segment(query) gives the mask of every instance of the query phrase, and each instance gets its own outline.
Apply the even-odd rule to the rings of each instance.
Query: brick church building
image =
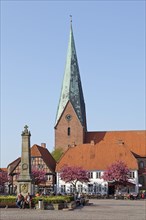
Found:
[[[81,166],[86,169],[93,174],[91,180],[91,182],[97,183],[98,186],[100,182],[97,177],[99,172],[101,173],[105,171],[110,164],[115,161],[120,160],[124,161],[128,166],[131,171],[131,177],[135,182],[135,186],[137,193],[139,189],[146,189],[146,130],[120,131],[87,131],[87,125],[85,103],[79,69],[74,39],[72,26],[72,22],[71,22],[69,39],[66,63],[64,76],[57,112],[55,124],[55,149],[61,149],[65,152],[61,159],[57,165],[56,171],[58,176],[57,185],[59,191],[65,190],[66,184],[62,182],[59,178],[59,172],[62,166],[66,164],[74,166],[76,165]],[[71,186],[68,185],[66,190],[69,191]],[[101,182],[101,188],[104,186]]]
[[[110,165],[118,160],[126,163],[131,172],[129,179],[131,183],[128,190],[137,193],[141,190],[146,190],[146,130],[122,131],[87,131],[87,125],[85,103],[79,69],[72,27],[72,22],[71,22],[67,56],[65,71],[56,117],[55,124],[55,149],[62,149],[64,153],[56,166],[56,162],[46,147],[35,145],[31,147],[31,165],[39,168],[45,170],[48,179],[44,187],[47,187],[48,190],[56,185],[56,190],[63,193],[72,192],[72,185],[66,184],[60,179],[59,175],[61,167],[65,164],[72,166],[80,166],[88,171],[90,175],[90,183],[86,184],[78,184],[78,191],[92,193],[101,193],[105,194],[111,190],[106,182],[101,179],[102,174],[107,168]],[[8,165],[8,173],[12,178],[12,192],[14,192],[14,186],[17,181],[17,175],[20,171],[21,158],[19,158]],[[55,174],[57,178],[57,183],[56,181]],[[128,189],[122,189],[126,191]]]

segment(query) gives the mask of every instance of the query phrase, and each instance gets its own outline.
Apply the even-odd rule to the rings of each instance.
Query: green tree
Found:
[[[63,150],[60,148],[56,149],[55,149],[51,154],[56,161],[57,163],[63,154]]]

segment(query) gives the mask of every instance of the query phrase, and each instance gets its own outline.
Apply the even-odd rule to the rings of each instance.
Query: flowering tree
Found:
[[[108,181],[112,181],[115,182],[118,186],[118,184],[122,185],[127,183],[129,178],[129,175],[130,171],[127,166],[123,161],[118,161],[112,164],[108,168],[104,173],[101,178],[105,179],[103,180],[110,182]]]
[[[45,183],[47,181],[47,177],[45,171],[36,169],[32,169],[32,173],[30,174],[32,174],[32,178],[34,182],[35,185],[39,185],[41,183]]]
[[[6,184],[8,181],[8,177],[7,172],[4,171],[0,169],[0,191],[3,191],[4,189],[5,182]]]
[[[66,165],[64,165],[61,170],[60,178],[66,183],[71,183],[73,186],[76,192],[76,186],[77,182],[81,182],[81,183],[85,182],[89,182],[88,172],[85,170],[81,168],[83,167],[77,167],[73,166],[73,167]]]

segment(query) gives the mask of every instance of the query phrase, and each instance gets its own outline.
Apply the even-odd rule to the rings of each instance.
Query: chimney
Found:
[[[41,143],[41,147],[46,148],[46,143]]]
[[[92,144],[90,145],[95,145],[95,141],[93,140],[92,139],[90,143]]]
[[[120,139],[119,141],[118,139],[118,144],[120,145],[124,145],[124,141]]]
[[[73,142],[72,147],[75,147],[76,146],[75,142]]]

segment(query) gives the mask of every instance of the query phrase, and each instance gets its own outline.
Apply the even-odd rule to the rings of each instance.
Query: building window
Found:
[[[101,172],[96,172],[96,178],[99,179],[101,178]]]
[[[144,176],[140,176],[139,179],[139,185],[140,183],[143,187],[145,182],[144,181]]]
[[[70,193],[74,193],[74,189],[73,185],[70,185]]]
[[[93,172],[88,172],[88,175],[91,180],[93,177]]]
[[[88,184],[88,193],[93,193],[93,184]]]
[[[66,191],[66,186],[65,185],[61,185],[61,193],[65,193]]]
[[[48,175],[48,180],[51,181],[52,181],[52,176],[50,175]]]
[[[82,193],[83,189],[83,186],[82,185],[78,185],[78,192],[81,193]]]
[[[139,163],[139,168],[144,168],[144,163],[145,162],[141,161]]]
[[[99,192],[101,192],[101,184],[99,184],[98,189]]]
[[[129,178],[135,178],[135,174],[132,170],[129,175]]]
[[[69,126],[67,131],[68,135],[69,136],[70,136],[71,130]]]

